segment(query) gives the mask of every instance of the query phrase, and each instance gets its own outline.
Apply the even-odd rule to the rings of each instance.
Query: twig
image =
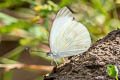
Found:
[[[48,72],[52,70],[53,68],[53,66],[49,66],[41,65],[34,65],[20,64],[0,64],[1,69],[2,68],[5,68],[5,71],[8,71],[12,69],[20,69],[24,68],[37,70],[44,71],[48,71]]]

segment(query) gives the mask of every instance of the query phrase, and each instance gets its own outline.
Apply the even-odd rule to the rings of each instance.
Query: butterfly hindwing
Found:
[[[85,27],[81,24],[75,21],[72,21],[68,26],[68,27],[64,29],[64,30],[60,32],[58,36],[56,37],[56,41],[54,45],[55,50],[57,51],[57,55],[61,57],[63,57],[75,55],[82,53],[87,50],[90,46],[91,42],[90,36],[86,28],[87,27]]]

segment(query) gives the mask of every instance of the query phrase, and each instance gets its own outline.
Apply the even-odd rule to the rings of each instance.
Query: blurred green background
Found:
[[[90,33],[92,40],[93,43],[97,40],[103,37],[113,30],[120,28],[120,20],[119,22],[120,14],[120,0],[0,0],[0,51],[0,63],[3,64],[11,64],[22,63],[31,65],[35,64],[36,65],[50,65],[51,61],[51,58],[47,57],[46,56],[46,52],[50,51],[49,50],[49,34],[51,26],[56,14],[59,9],[65,6],[68,6],[72,11],[75,17],[75,19],[85,25],[88,29]],[[43,72],[39,71],[35,71],[30,69],[26,69],[12,70],[5,71],[1,67],[0,72],[0,80],[43,80],[43,76],[47,73],[41,74],[45,71],[43,69]],[[41,51],[39,52],[33,52],[35,51]]]

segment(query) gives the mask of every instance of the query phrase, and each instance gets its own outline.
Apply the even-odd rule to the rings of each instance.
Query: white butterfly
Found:
[[[88,31],[86,27],[80,23],[76,21],[72,18],[75,18],[72,16],[72,12],[66,7],[63,7],[63,8],[58,11],[60,12],[58,12],[56,17],[53,23],[50,35],[50,48],[51,50],[49,54],[54,60],[65,57],[70,56],[76,55],[84,52],[89,48],[91,43],[91,39]]]

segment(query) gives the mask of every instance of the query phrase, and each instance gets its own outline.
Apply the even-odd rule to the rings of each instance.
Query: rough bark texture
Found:
[[[49,76],[45,77],[45,80],[116,80],[113,78],[109,77],[106,71],[106,68],[108,64],[113,64],[117,66],[119,70],[120,68],[120,29],[116,30],[115,30],[110,33],[105,37],[104,38],[99,40],[90,47],[90,49],[81,55],[74,56],[71,58],[69,63],[67,63],[64,65],[54,69],[52,73]]]

